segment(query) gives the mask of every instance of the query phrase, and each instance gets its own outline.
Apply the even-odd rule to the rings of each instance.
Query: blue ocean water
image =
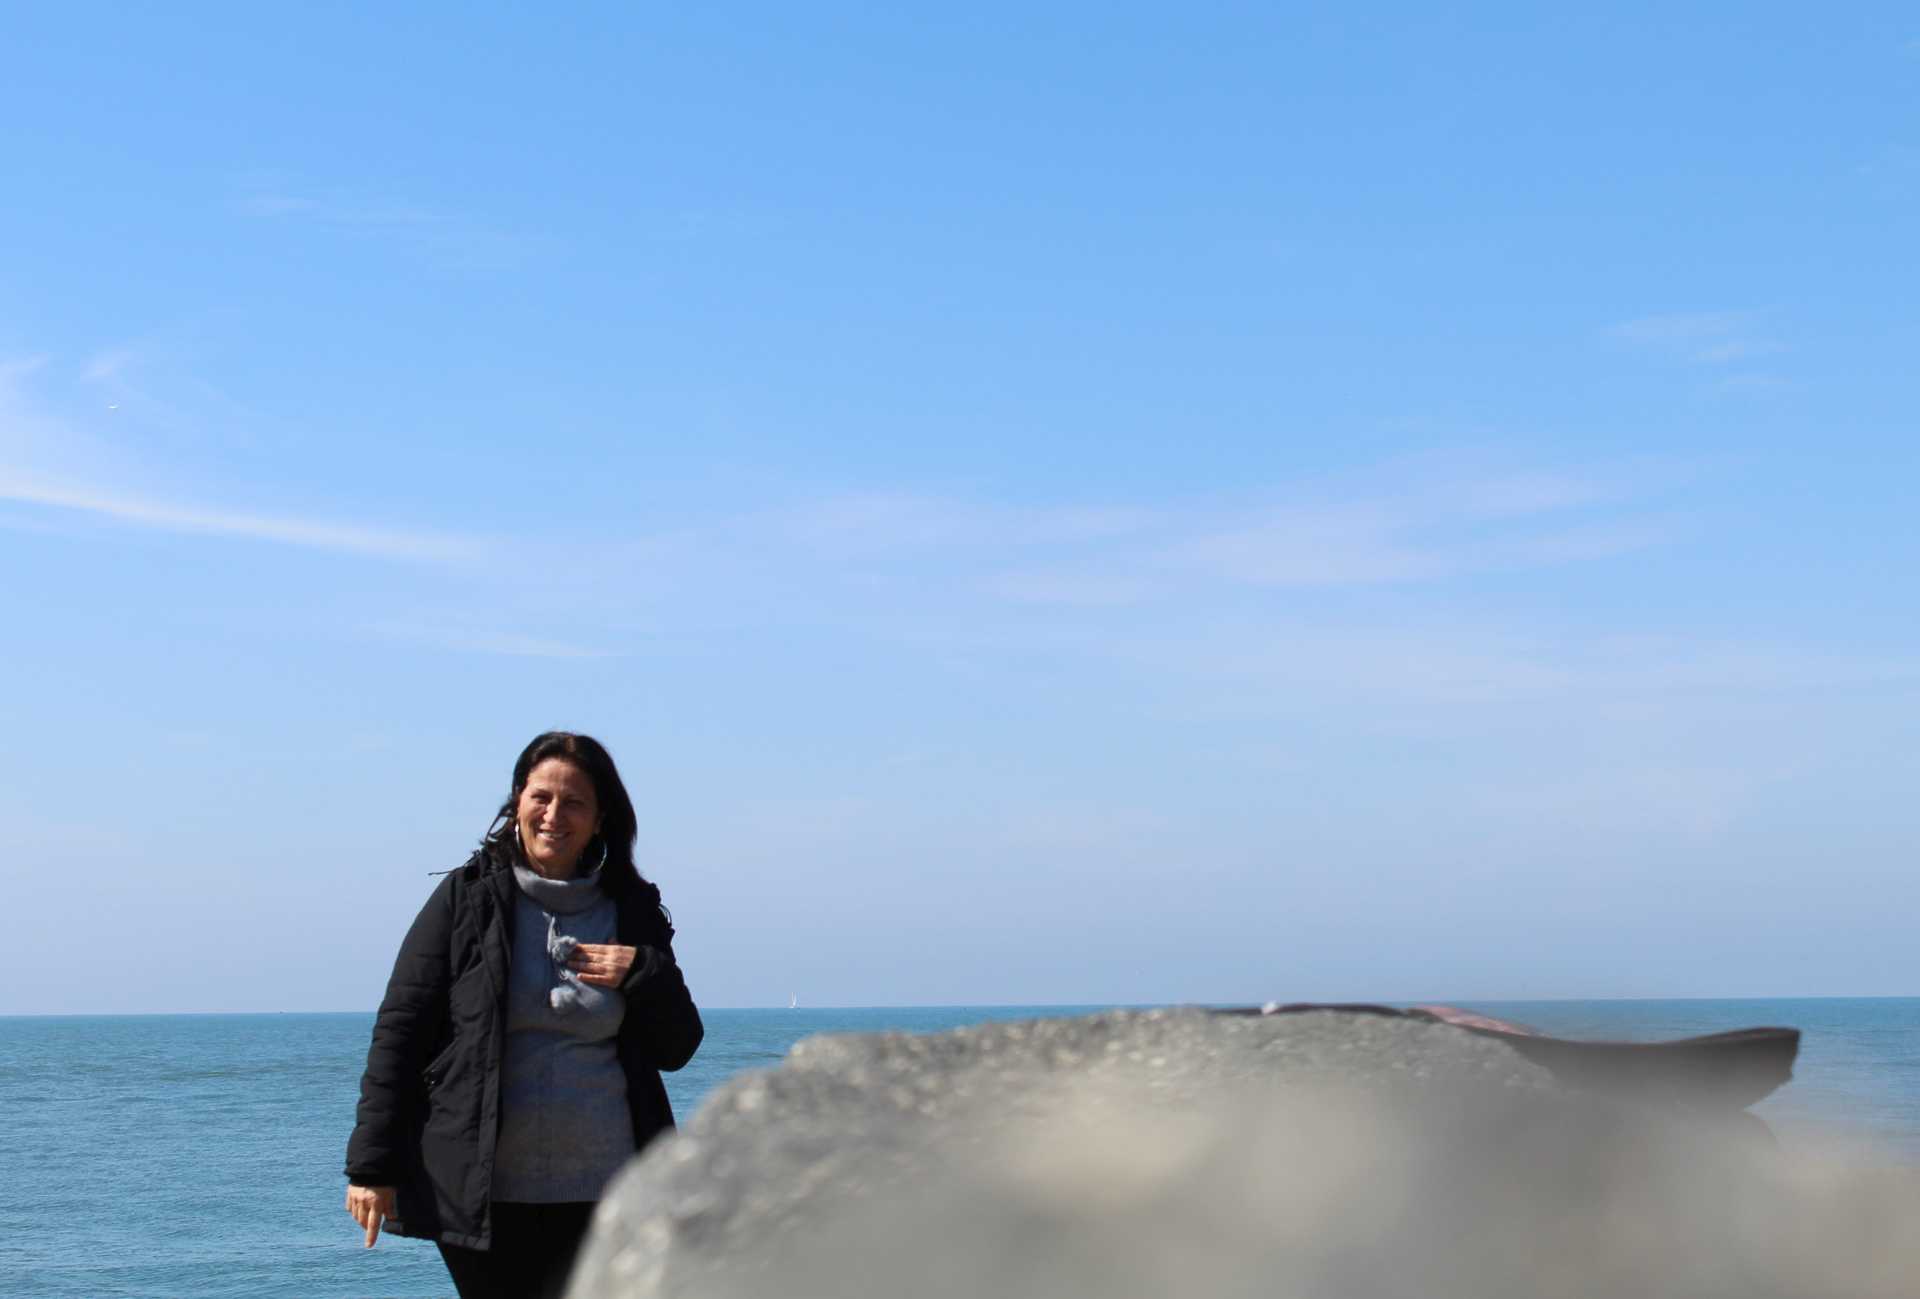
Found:
[[[372,1015],[264,1015],[0,1018],[0,1292],[7,1296],[285,1296],[291,1299],[425,1298],[452,1294],[436,1253],[427,1243],[386,1238],[369,1252],[343,1210],[342,1162]],[[1837,1128],[1856,1135],[1886,1159],[1920,1165],[1920,998],[1731,1001],[1478,1002],[1470,1008],[1569,1036],[1654,1040],[1770,1023],[1800,1027],[1806,1034],[1795,1081],[1758,1108],[1788,1145]],[[774,1065],[799,1038],[827,1031],[933,1031],[994,1018],[1021,1018],[1094,1009],[1069,1007],[705,1010],[709,1036],[694,1063],[668,1080],[677,1114],[689,1115],[711,1087],[741,1070]]]

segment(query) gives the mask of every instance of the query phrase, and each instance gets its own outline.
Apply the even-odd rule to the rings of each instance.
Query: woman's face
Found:
[[[539,874],[556,880],[573,877],[586,844],[599,831],[601,819],[593,784],[584,771],[564,758],[548,758],[533,767],[517,802],[516,817],[521,847],[529,865]]]

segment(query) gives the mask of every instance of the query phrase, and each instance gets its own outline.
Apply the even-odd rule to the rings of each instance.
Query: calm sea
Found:
[[[445,1296],[452,1290],[430,1244],[386,1238],[366,1252],[343,1208],[342,1162],[371,1015],[272,1015],[0,1018],[0,1294],[8,1296],[284,1296],[294,1299]],[[1789,1147],[1824,1130],[1844,1129],[1890,1160],[1920,1164],[1920,998],[1735,1001],[1482,1002],[1471,1008],[1572,1036],[1652,1039],[1768,1024],[1797,1026],[1806,1033],[1796,1080],[1759,1108]],[[708,1036],[697,1059],[668,1082],[677,1114],[688,1115],[714,1085],[740,1070],[773,1065],[800,1038],[820,1031],[940,1030],[992,1018],[1025,1018],[1093,1007],[706,1010]]]

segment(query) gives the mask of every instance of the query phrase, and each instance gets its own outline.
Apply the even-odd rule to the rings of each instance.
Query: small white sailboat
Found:
[[[790,996],[789,1010],[797,1009],[797,994],[795,994]]]

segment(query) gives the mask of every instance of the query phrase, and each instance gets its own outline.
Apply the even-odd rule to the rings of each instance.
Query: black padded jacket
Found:
[[[515,883],[508,865],[483,848],[440,882],[402,942],[373,1030],[344,1171],[354,1185],[396,1187],[397,1214],[386,1230],[486,1250],[491,1240],[490,1187],[497,1132]],[[624,1072],[636,1151],[674,1123],[660,1071],[679,1069],[694,1055],[704,1027],[671,951],[673,929],[660,905],[658,889],[629,871],[602,883],[615,902],[617,940],[639,952],[621,987],[627,1006],[615,1047]]]

